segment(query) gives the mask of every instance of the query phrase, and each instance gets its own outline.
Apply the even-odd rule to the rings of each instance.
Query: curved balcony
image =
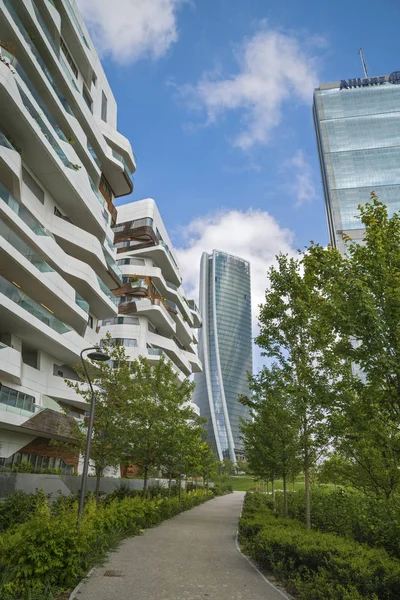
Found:
[[[82,92],[66,65],[61,52],[33,2],[33,11],[26,7],[26,16],[31,22],[31,29],[35,31],[38,41],[35,45],[32,40],[9,0],[4,0],[8,11],[16,27],[16,32],[34,57],[43,74],[64,108],[74,119],[78,118],[77,125],[80,131],[76,136],[80,143],[79,152],[85,162],[89,158],[91,168],[96,164],[96,169],[101,168],[111,186],[116,197],[126,195],[133,191],[133,184],[131,178],[132,169],[119,158],[114,157],[111,149],[103,137],[100,126],[93,117],[91,110],[87,105]],[[61,3],[63,27],[63,37],[69,46],[74,48],[74,56],[84,79],[89,80],[92,76],[93,71],[92,62],[92,52],[78,41],[82,38],[73,24],[73,20],[68,9]],[[62,87],[66,87],[69,92],[67,101],[60,92],[52,74],[62,81]],[[69,130],[73,124],[67,119]],[[83,143],[82,133],[85,138],[85,143]],[[75,134],[75,127],[71,130]],[[67,24],[72,24],[70,29]]]
[[[90,305],[95,314],[100,318],[116,314],[116,301],[113,295],[104,282],[100,284],[95,272],[87,262],[77,259],[65,252],[59,244],[54,240],[54,236],[38,222],[26,208],[14,199],[12,195],[0,183],[0,210],[8,220],[13,222],[21,233],[43,252],[47,262],[62,272],[63,277]],[[64,297],[65,293],[60,291],[56,299],[55,311],[62,304],[59,299]],[[94,237],[78,229],[78,231],[86,236],[82,242],[83,246],[87,239],[98,241]],[[55,216],[53,217],[66,225],[71,225]],[[47,298],[47,302],[52,306],[52,300]],[[71,303],[75,301],[70,293]],[[81,318],[88,319],[84,314]],[[104,265],[104,274],[107,272]],[[78,330],[78,325],[74,323]]]
[[[119,314],[124,315],[131,315],[146,316],[163,335],[170,336],[174,335],[176,331],[176,326],[173,319],[169,314],[161,300],[154,298],[134,298],[130,301],[119,303]]]

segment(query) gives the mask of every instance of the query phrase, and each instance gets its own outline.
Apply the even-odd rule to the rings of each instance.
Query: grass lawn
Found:
[[[252,477],[248,476],[232,476],[233,491],[247,491],[250,489],[255,488],[259,489],[262,482],[255,481]],[[304,480],[301,479],[299,480],[296,479],[294,485],[294,490],[296,491],[304,489]],[[283,481],[278,479],[275,483],[275,490],[283,490]],[[291,481],[287,485],[288,492],[293,490],[293,485]],[[264,484],[263,491],[267,491],[267,486]],[[269,484],[268,489],[271,493],[271,484]]]
[[[255,480],[250,476],[242,475],[244,476],[232,476],[233,491],[247,491],[250,489],[257,489],[257,491],[271,492],[271,482],[269,485],[263,484],[263,488],[261,482]],[[305,485],[303,476],[300,475],[295,479],[294,486],[292,481],[287,481],[287,491],[304,491]],[[281,479],[275,481],[275,491],[282,490],[283,492],[283,482]],[[324,484],[322,487],[328,491],[333,491],[336,487],[332,484]]]

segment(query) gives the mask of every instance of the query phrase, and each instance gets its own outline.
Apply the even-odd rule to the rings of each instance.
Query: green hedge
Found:
[[[306,530],[303,525],[296,521],[279,517],[271,511],[271,500],[260,494],[247,494],[239,527],[240,540],[243,545],[243,551],[253,558],[266,571],[271,572],[283,583],[291,593],[301,600],[398,600],[400,596],[400,561],[392,558],[382,549],[374,549],[350,540],[345,539],[332,534]]]
[[[356,490],[341,489],[336,491],[330,491],[325,488],[312,487],[311,492],[311,515],[312,527],[323,532],[334,533],[374,547],[382,547],[391,554],[400,558],[400,498],[396,497],[389,500],[382,498],[370,497]],[[305,522],[305,498],[304,493],[293,492],[288,494],[288,510],[289,516],[303,523]],[[274,499],[277,512],[282,516],[284,515],[283,494],[279,491]]]
[[[45,495],[38,496],[33,516],[25,522],[12,526],[0,536],[0,600],[44,600],[61,590],[71,588],[105,555],[110,548],[116,546],[125,537],[138,534],[144,529],[156,525],[162,521],[200,504],[215,496],[211,491],[199,490],[182,494],[181,502],[176,498],[143,499],[139,497],[116,499],[96,505],[95,499],[88,499],[81,525],[77,528],[77,501],[58,502],[57,511],[52,511]]]

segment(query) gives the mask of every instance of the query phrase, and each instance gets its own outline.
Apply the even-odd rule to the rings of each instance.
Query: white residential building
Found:
[[[117,301],[112,291],[120,286],[120,272],[117,266],[112,227],[116,221],[114,198],[131,193],[133,188],[131,177],[137,167],[129,142],[117,130],[117,107],[99,60],[74,0],[0,0],[0,466],[11,466],[25,457],[38,468],[62,467],[66,471],[76,468],[78,458],[69,456],[49,445],[49,439],[69,439],[71,418],[64,414],[62,407],[80,419],[88,407],[74,391],[66,385],[64,378],[77,379],[73,367],[78,363],[80,351],[99,342],[98,321],[117,318]]]
[[[132,361],[142,355],[154,364],[163,355],[170,359],[173,366],[181,378],[201,371],[201,364],[197,354],[198,330],[201,325],[200,314],[194,301],[186,299],[178,264],[168,235],[155,202],[152,198],[118,206],[117,224],[114,230],[118,258],[117,263],[122,273],[123,286],[116,292],[119,298],[119,316],[102,320],[101,334],[110,333],[112,338],[120,341],[125,347],[128,356]]]

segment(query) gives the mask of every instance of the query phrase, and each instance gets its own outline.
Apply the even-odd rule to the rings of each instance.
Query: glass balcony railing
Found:
[[[64,3],[67,8],[68,12],[78,31],[84,43],[90,51],[90,47],[87,40],[85,36],[82,28],[79,22],[75,13],[74,9],[70,3],[69,0],[65,0],[65,3]]]
[[[87,313],[89,312],[89,305],[76,291],[75,296],[75,301],[77,305],[81,308]]]
[[[109,267],[114,273],[116,275],[120,282],[122,281],[122,273],[116,262],[112,257],[107,254],[109,253],[103,251],[104,257]]]
[[[24,206],[19,203],[4,186],[0,182],[0,197],[18,216],[36,235],[48,236],[54,239],[54,236],[47,230],[39,224],[39,223]]]
[[[22,101],[31,116],[35,121],[39,127],[42,133],[47,140],[50,144],[57,155],[66,167],[73,169],[72,163],[69,160],[53,136],[36,109],[34,107],[20,86],[17,83]]]
[[[0,391],[0,410],[11,413],[31,417],[45,409],[42,407],[35,404],[33,400],[14,398],[16,399],[10,399],[8,395],[4,394]]]
[[[92,178],[88,174],[90,185],[97,198],[102,206],[104,206],[105,202],[105,200],[102,195],[98,188],[96,186]]]
[[[100,287],[102,291],[113,303],[116,307],[118,304],[118,300],[114,295],[113,293],[108,287],[101,279],[98,275],[97,277],[98,281]]]
[[[190,299],[192,300],[188,300],[188,304],[191,310],[195,311],[199,313],[199,310],[194,300]]]
[[[148,353],[149,355],[160,356],[163,354],[163,350],[159,348],[148,348]]]
[[[166,301],[167,307],[168,307],[178,314],[180,313],[180,312],[177,305],[173,302],[167,299]]]
[[[96,153],[93,148],[89,142],[87,142],[87,147],[93,159],[99,168],[101,168],[101,163]]]
[[[15,149],[2,132],[0,130],[0,145],[9,149],[14,150],[16,150]]]
[[[178,266],[170,250],[168,245],[161,239],[159,239],[158,242],[158,244],[162,246],[166,251],[168,255],[173,263],[176,269],[178,270]]]
[[[0,343],[0,350],[3,349],[8,348],[9,346],[1,342]]]
[[[108,246],[112,252],[115,252],[116,249],[115,246],[111,240],[107,235],[106,237],[106,241]]]
[[[175,285],[168,281],[166,281],[166,285],[170,288],[176,291],[178,290],[178,286]]]
[[[36,17],[48,41],[56,55],[59,56],[59,50],[56,45],[45,23],[42,18],[38,9],[36,5],[36,1],[34,0],[32,2]]]
[[[29,46],[37,61],[40,67],[66,111],[74,117],[73,113],[67,101],[61,93],[55,83],[53,78],[46,65],[32,41],[32,40],[22,22],[19,18],[12,4],[11,0],[4,0],[4,4],[28,46]]]
[[[58,333],[62,334],[72,330],[71,328],[56,317],[46,308],[29,297],[16,286],[0,276],[0,293],[4,295],[16,304]]]
[[[52,272],[55,270],[44,261],[42,257],[35,252],[28,243],[27,243],[3,221],[0,221],[0,236],[8,242],[16,250],[37,268],[40,272]]]
[[[127,163],[123,156],[114,149],[112,149],[112,155],[123,164],[124,168],[124,169],[131,178],[133,178],[133,174],[135,172],[133,171],[129,168]]]
[[[13,67],[16,72],[30,92],[37,103],[43,112],[49,122],[57,134],[59,138],[66,142],[68,141],[64,133],[52,115],[47,108],[41,97],[17,59],[5,49],[1,47],[0,54],[6,58],[11,61],[13,58]]]

